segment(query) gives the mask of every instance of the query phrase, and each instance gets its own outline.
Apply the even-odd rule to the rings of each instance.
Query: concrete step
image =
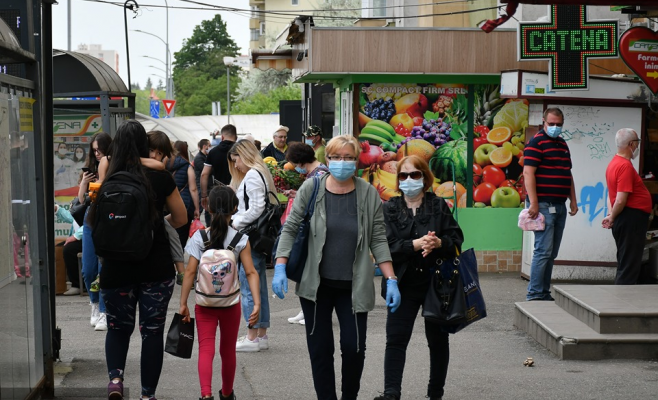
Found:
[[[603,334],[613,334],[622,333],[637,334],[641,333],[652,334],[658,334],[658,287],[654,285],[635,285],[631,286],[613,285],[560,285],[554,287],[556,304],[597,332]]]
[[[573,316],[553,302],[545,301],[515,303],[515,311],[514,324],[516,328],[524,331],[534,338],[537,342],[564,360],[636,359],[658,359],[658,334],[603,334],[596,332],[580,320]]]

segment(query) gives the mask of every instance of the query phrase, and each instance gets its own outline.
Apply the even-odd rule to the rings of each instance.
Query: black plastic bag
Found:
[[[175,314],[168,332],[165,345],[165,352],[178,357],[187,359],[191,358],[194,342],[194,318],[191,318],[191,322],[182,322],[183,317],[181,314],[175,313]]]

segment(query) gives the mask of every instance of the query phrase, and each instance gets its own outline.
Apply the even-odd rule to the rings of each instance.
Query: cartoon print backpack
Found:
[[[199,262],[194,288],[195,294],[196,304],[201,306],[217,308],[230,307],[240,302],[240,287],[238,270],[239,266],[234,250],[244,234],[237,232],[227,249],[206,249],[203,253]],[[209,243],[207,231],[203,229],[199,231],[206,247]]]

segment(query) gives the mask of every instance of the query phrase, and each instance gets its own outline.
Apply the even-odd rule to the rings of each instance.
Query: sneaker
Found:
[[[259,350],[265,350],[269,349],[268,335],[264,335],[263,337],[259,337],[257,338],[258,340]]]
[[[233,390],[230,395],[225,397],[220,390],[219,393],[220,400],[236,400],[236,396],[235,395]]]
[[[89,291],[92,292],[98,292],[100,291],[99,282],[99,276],[97,276],[97,277],[90,285]]]
[[[300,326],[301,325],[305,325],[305,319],[303,319],[299,321]]]
[[[107,331],[108,329],[106,315],[106,313],[99,313],[99,317],[96,325],[95,326],[95,331]]]
[[[123,383],[121,382],[115,383],[111,381],[108,385],[108,400],[120,400],[124,399],[123,394]]]
[[[100,315],[99,308],[99,303],[90,303],[91,305],[91,313],[90,322],[91,326],[95,327],[98,321]]]
[[[304,315],[303,311],[301,311],[294,317],[288,318],[288,322],[293,324],[297,323],[301,323],[299,322],[304,319]]]
[[[177,273],[176,280],[176,284],[178,285],[182,285],[184,277],[184,273]]]
[[[239,338],[236,344],[236,352],[256,352],[260,351],[259,341],[257,337],[254,341],[249,340],[246,335]]]
[[[71,288],[64,292],[63,295],[66,296],[79,295],[81,291],[80,292],[80,288],[75,287],[71,287]]]

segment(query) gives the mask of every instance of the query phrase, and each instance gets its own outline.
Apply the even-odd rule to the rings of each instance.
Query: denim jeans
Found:
[[[92,234],[92,229],[87,220],[88,207],[84,217],[82,241],[82,269],[83,279],[92,303],[98,303],[100,312],[104,313],[106,312],[105,305],[99,292],[90,292],[91,283],[97,278],[101,270],[101,264],[95,252],[95,249],[91,234]]]
[[[252,328],[270,328],[270,312],[268,290],[266,272],[265,255],[252,250],[251,254],[254,266],[259,275],[260,285],[260,297],[261,303],[260,314],[258,323],[252,326]],[[254,305],[253,299],[244,268],[240,268],[239,274],[240,284],[242,312],[244,318],[247,324]]]
[[[539,212],[543,214],[545,218],[545,231],[534,231],[534,248],[531,266],[530,280],[528,287],[526,300],[552,300],[550,293],[550,287],[553,265],[555,258],[557,257],[566,221],[567,211],[565,203],[555,203],[539,202]],[[549,210],[550,207],[555,207],[555,212],[550,214]]]

